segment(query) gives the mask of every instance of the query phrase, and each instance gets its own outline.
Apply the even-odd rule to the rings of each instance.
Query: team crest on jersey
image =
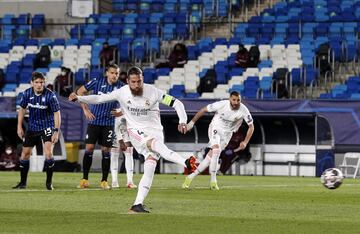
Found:
[[[247,118],[248,121],[246,122],[251,122],[252,120],[252,119],[251,115],[248,115]]]
[[[131,101],[129,100],[128,99],[127,104],[131,104]]]
[[[148,100],[146,100],[145,103],[146,106],[150,106],[150,101]]]

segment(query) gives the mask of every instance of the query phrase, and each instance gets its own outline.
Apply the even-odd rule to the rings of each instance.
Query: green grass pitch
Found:
[[[19,178],[18,172],[0,172],[0,233],[180,233],[184,234],[193,233],[360,233],[360,180],[345,179],[343,184],[339,189],[329,190],[323,187],[318,178],[284,177],[274,177],[218,176],[218,183],[221,191],[212,191],[208,190],[209,182],[209,176],[198,176],[193,182],[191,190],[186,191],[180,188],[185,175],[155,175],[153,185],[145,203],[152,213],[148,214],[126,214],[136,195],[136,191],[122,188],[106,191],[99,190],[100,173],[90,173],[90,181],[92,188],[88,190],[75,189],[82,175],[78,173],[54,173],[54,191],[46,191],[44,184],[45,178],[45,173],[29,173],[28,190],[12,190],[11,186],[15,185]],[[122,186],[124,186],[125,175],[120,173],[119,178]],[[135,181],[138,185],[141,175],[135,175]]]

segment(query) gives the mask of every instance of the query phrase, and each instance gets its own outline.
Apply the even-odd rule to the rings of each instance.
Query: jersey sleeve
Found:
[[[167,102],[163,100],[166,98],[166,96],[170,96],[171,98],[171,96],[166,94],[165,91],[161,90],[162,89],[155,88],[156,96],[158,101],[163,104],[168,105],[165,103]]]
[[[20,106],[24,109],[27,107],[29,98],[28,92],[24,91],[21,96],[20,101]]]
[[[244,119],[248,125],[254,124],[253,123],[253,119],[251,114],[247,107],[245,105],[243,106],[244,108]]]
[[[98,104],[110,102],[114,101],[118,101],[118,103],[121,99],[121,89],[116,89],[118,90],[115,90],[110,93],[98,95],[94,95],[78,96],[78,100],[81,102],[88,104]]]
[[[215,112],[221,108],[226,104],[226,101],[220,101],[212,103],[208,105],[207,104],[207,108],[208,112]]]
[[[51,112],[56,112],[60,110],[60,106],[57,98],[55,94],[53,93],[50,94],[51,97],[49,103],[50,109],[53,111]]]
[[[95,78],[87,82],[84,86],[87,91],[94,90],[95,87],[98,82],[99,81]]]

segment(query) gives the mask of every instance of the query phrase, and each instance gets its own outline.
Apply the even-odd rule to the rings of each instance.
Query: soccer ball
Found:
[[[335,189],[339,187],[342,183],[344,178],[343,174],[339,169],[335,168],[327,168],[322,174],[320,179],[322,184],[327,188],[330,189]]]

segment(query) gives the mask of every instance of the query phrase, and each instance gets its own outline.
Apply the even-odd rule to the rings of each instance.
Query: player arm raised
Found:
[[[161,103],[165,105],[170,106],[174,108],[178,116],[179,120],[178,131],[184,134],[187,132],[186,125],[187,119],[187,115],[185,109],[185,108],[182,102],[168,94],[164,94],[162,97]]]

